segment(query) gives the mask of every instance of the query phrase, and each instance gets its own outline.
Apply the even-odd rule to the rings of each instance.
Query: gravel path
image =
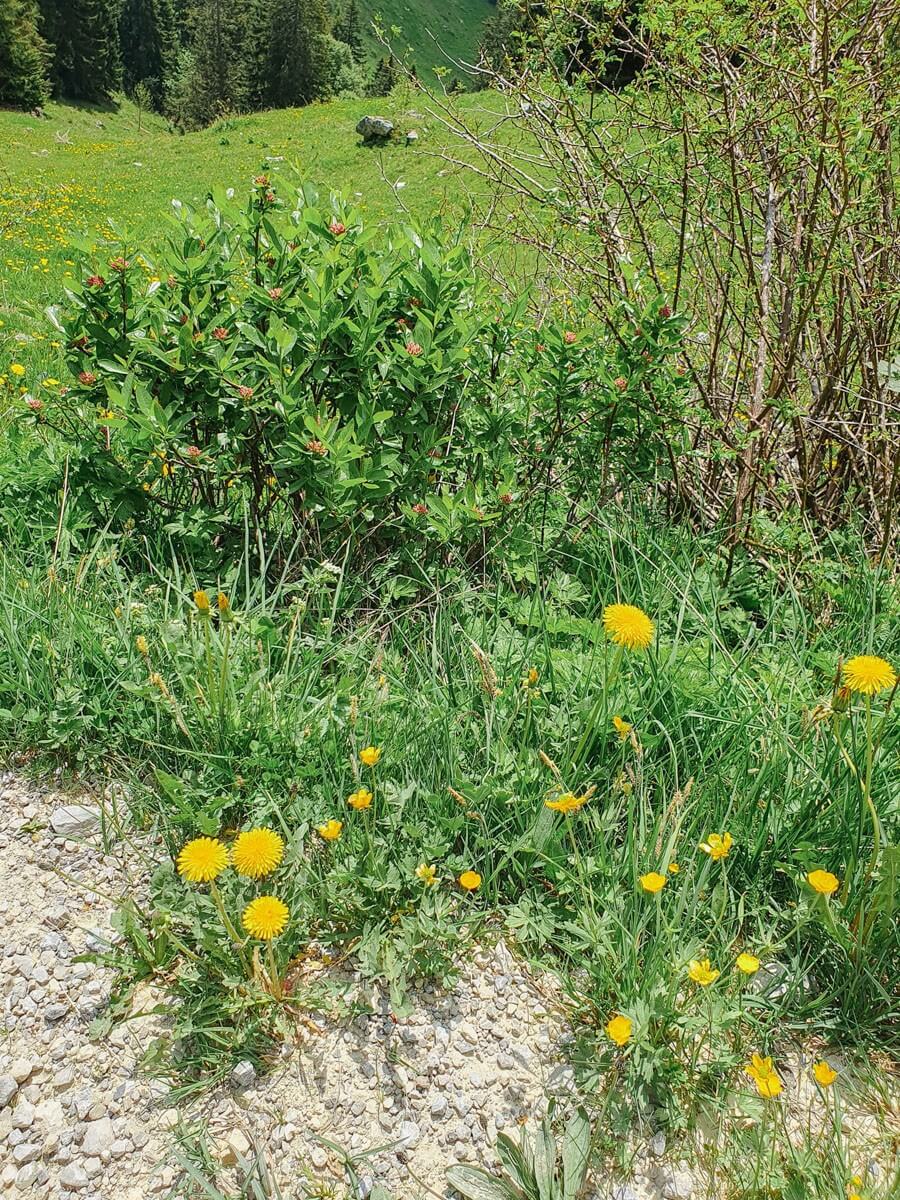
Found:
[[[379,1183],[398,1200],[447,1195],[443,1170],[454,1161],[492,1164],[495,1134],[541,1118],[552,1095],[571,1101],[575,1084],[564,1054],[570,1033],[551,979],[534,977],[502,944],[474,952],[452,993],[425,987],[413,996],[411,1015],[397,1019],[390,1011],[386,995],[349,972],[309,960],[306,970],[321,970],[361,1015],[339,1022],[316,1016],[298,1025],[297,1045],[286,1045],[280,1067],[258,1080],[249,1063],[239,1065],[228,1085],[204,1097],[189,1117],[206,1122],[219,1186],[226,1197],[240,1196],[240,1165],[261,1158],[286,1200],[346,1195],[340,1158],[322,1139],[357,1157],[361,1200]],[[128,871],[141,857],[121,844],[104,853],[95,803],[0,773],[0,923],[5,929],[0,964],[0,1193],[84,1200],[133,1200],[169,1194],[180,1173],[170,1156],[179,1113],[166,1105],[166,1084],[146,1078],[138,1066],[152,1040],[167,1033],[164,1019],[156,1015],[120,1024],[94,1042],[89,1034],[92,1021],[105,1010],[113,977],[107,969],[75,958],[114,939],[109,920],[117,895],[140,895],[145,882]],[[627,1184],[595,1180],[592,1200],[684,1200],[717,1195],[683,1164],[670,1162],[658,1137],[634,1157],[635,1177]],[[886,1148],[884,1116],[844,1107],[844,1125],[859,1137],[858,1160],[873,1184],[879,1178],[878,1147]],[[823,1116],[801,1055],[792,1070],[782,1063],[797,1128],[814,1126]],[[132,1009],[148,1010],[165,999],[144,986]]]

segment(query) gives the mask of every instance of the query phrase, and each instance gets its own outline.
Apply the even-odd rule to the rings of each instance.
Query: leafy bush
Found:
[[[57,401],[27,410],[28,418],[75,441],[68,482],[75,501],[100,526],[164,534],[177,541],[223,547],[250,528],[268,544],[280,536],[316,553],[339,554],[365,536],[368,557],[402,544],[409,562],[421,562],[425,551],[482,552],[497,530],[522,525],[522,508],[558,493],[550,512],[564,513],[581,495],[596,496],[601,481],[654,474],[668,455],[667,440],[681,411],[682,381],[674,362],[682,323],[657,295],[644,313],[622,307],[617,337],[602,340],[582,316],[536,328],[526,316],[526,298],[502,299],[476,273],[463,228],[447,233],[438,223],[368,226],[336,197],[324,201],[309,184],[283,201],[268,176],[260,174],[243,209],[223,193],[209,200],[203,221],[179,204],[176,229],[156,260],[125,244],[105,267],[90,266],[59,321],[67,339],[74,386]]]

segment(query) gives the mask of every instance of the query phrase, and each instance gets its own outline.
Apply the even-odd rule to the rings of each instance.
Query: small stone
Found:
[[[17,1167],[20,1167],[36,1160],[41,1156],[41,1147],[40,1143],[30,1143],[24,1142],[17,1145],[13,1148],[13,1160]]]
[[[634,1190],[626,1184],[619,1184],[614,1187],[611,1194],[611,1200],[639,1200],[639,1198]]]
[[[693,1192],[693,1180],[687,1172],[681,1171],[673,1171],[666,1174],[662,1180],[661,1193],[665,1200],[689,1200]]]
[[[14,1059],[10,1067],[9,1073],[18,1084],[24,1083],[33,1074],[34,1066],[30,1060],[24,1058]]]
[[[174,1131],[178,1126],[181,1119],[179,1111],[175,1108],[166,1109],[161,1115],[160,1122],[161,1127],[168,1131]]]
[[[416,1122],[410,1121],[405,1121],[400,1124],[398,1132],[398,1149],[406,1150],[415,1147],[418,1143],[421,1137],[421,1131],[419,1126]]]
[[[313,1166],[318,1170],[323,1170],[327,1166],[328,1160],[327,1152],[321,1146],[315,1146],[310,1153],[310,1160]]]
[[[12,1119],[12,1125],[14,1129],[24,1130],[30,1128],[34,1121],[34,1106],[26,1099],[20,1098],[13,1112]]]
[[[658,1158],[663,1156],[666,1151],[666,1138],[664,1132],[660,1131],[653,1136],[650,1142],[650,1150],[653,1155]]]
[[[54,1003],[46,1007],[43,1012],[44,1018],[47,1023],[52,1024],[58,1023],[65,1018],[68,1012],[68,1008],[65,1004],[59,1003]]]
[[[32,1188],[37,1181],[42,1169],[39,1163],[32,1162],[18,1170],[15,1179],[15,1184],[16,1188],[23,1191]]]
[[[77,1164],[71,1163],[60,1171],[58,1178],[60,1186],[65,1189],[75,1191],[80,1190],[88,1186],[89,1180],[87,1175],[83,1168]]]
[[[448,1103],[446,1097],[438,1095],[431,1099],[429,1107],[429,1111],[432,1117],[438,1118],[444,1116],[448,1109]]]
[[[228,1133],[219,1143],[219,1161],[225,1166],[235,1166],[242,1160],[247,1160],[251,1153],[251,1145],[247,1137],[239,1128]]]
[[[236,1088],[243,1089],[250,1087],[256,1082],[257,1076],[256,1070],[252,1062],[248,1060],[243,1060],[234,1067],[231,1073],[231,1081]]]
[[[18,1085],[15,1079],[10,1075],[4,1075],[0,1077],[0,1109],[10,1104],[18,1090]]]
[[[98,1156],[110,1148],[115,1139],[115,1135],[112,1120],[108,1117],[101,1117],[100,1119],[92,1121],[87,1124],[81,1145],[83,1153],[88,1156]]]
[[[83,837],[96,832],[100,827],[100,812],[96,809],[81,805],[64,805],[55,809],[50,817],[50,826],[57,835],[63,837]]]

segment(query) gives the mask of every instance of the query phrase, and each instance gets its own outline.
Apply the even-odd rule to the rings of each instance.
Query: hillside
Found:
[[[445,66],[453,73],[453,62],[473,63],[476,59],[485,21],[494,12],[494,5],[488,0],[363,0],[362,9],[365,20],[367,42],[374,58],[383,55],[384,48],[371,29],[371,21],[376,17],[396,49],[410,48],[410,57],[421,77],[435,66]],[[399,28],[401,34],[391,35],[392,27]]]

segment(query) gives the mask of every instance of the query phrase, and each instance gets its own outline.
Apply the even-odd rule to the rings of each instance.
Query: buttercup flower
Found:
[[[709,835],[708,840],[700,844],[700,849],[711,857],[712,861],[718,861],[727,857],[733,844],[733,840],[730,833],[726,832],[720,835],[716,833]]]
[[[260,878],[272,872],[282,860],[284,852],[284,842],[280,835],[269,828],[261,827],[240,833],[233,844],[232,851],[232,858],[235,868],[239,874],[252,878]]]
[[[680,870],[680,865],[674,861],[669,863],[668,868],[668,872],[671,874],[678,874]]]
[[[814,891],[825,896],[830,896],[838,889],[839,881],[835,875],[830,872],[818,869],[807,874],[807,881]]]
[[[854,692],[872,696],[881,691],[893,688],[897,681],[897,675],[890,663],[880,657],[862,654],[851,659],[842,667],[845,684]]]
[[[607,1023],[605,1027],[605,1031],[607,1035],[617,1046],[622,1047],[626,1045],[631,1038],[632,1034],[632,1021],[627,1017],[620,1014],[616,1014]]]
[[[316,827],[319,834],[325,841],[332,841],[336,840],[340,837],[343,825],[341,821],[334,819],[330,820]]]
[[[688,974],[689,978],[700,986],[705,987],[711,985],[719,977],[720,973],[717,969],[712,968],[709,958],[707,958],[702,960],[690,960],[688,967]]]
[[[631,650],[648,648],[654,633],[654,625],[651,619],[638,607],[626,604],[610,604],[605,607],[603,615],[604,628],[615,644]]]
[[[371,745],[362,749],[359,754],[359,758],[363,764],[369,767],[374,767],[378,764],[382,752],[380,748]]]
[[[572,793],[568,792],[553,800],[546,800],[545,805],[550,809],[568,815],[577,811],[587,802],[587,795],[576,796]]]
[[[196,883],[208,882],[215,879],[227,867],[228,853],[224,844],[217,839],[208,837],[199,837],[188,842],[182,849],[177,858],[177,869],[180,875],[189,882]]]
[[[777,1072],[773,1067],[771,1057],[764,1058],[754,1052],[749,1064],[744,1067],[745,1073],[754,1080],[760,1095],[765,1098],[775,1098],[782,1092],[782,1082]]]
[[[813,1064],[812,1071],[815,1079],[821,1086],[826,1088],[831,1086],[837,1078],[838,1072],[825,1060],[821,1060]]]
[[[422,863],[415,869],[415,875],[424,885],[429,886],[434,885],[437,880],[436,866]]]
[[[360,788],[359,790],[348,796],[347,801],[348,805],[355,810],[364,810],[370,807],[373,797],[372,792],[364,788]]]
[[[626,721],[620,715],[614,715],[612,722],[614,728],[621,740],[625,740],[632,729],[632,724]]]
[[[660,874],[656,872],[650,872],[641,876],[639,880],[641,887],[647,892],[654,894],[660,892],[667,882],[666,876]]]
[[[263,940],[271,940],[283,931],[290,915],[287,906],[275,896],[266,895],[256,898],[247,905],[242,915],[242,924],[246,931],[253,937]]]
[[[461,887],[468,891],[472,891],[477,890],[480,886],[483,878],[475,871],[469,870],[464,872],[459,876],[458,881]]]
[[[760,960],[756,957],[748,953],[744,952],[738,955],[735,964],[738,970],[749,976],[755,973],[760,968]]]

